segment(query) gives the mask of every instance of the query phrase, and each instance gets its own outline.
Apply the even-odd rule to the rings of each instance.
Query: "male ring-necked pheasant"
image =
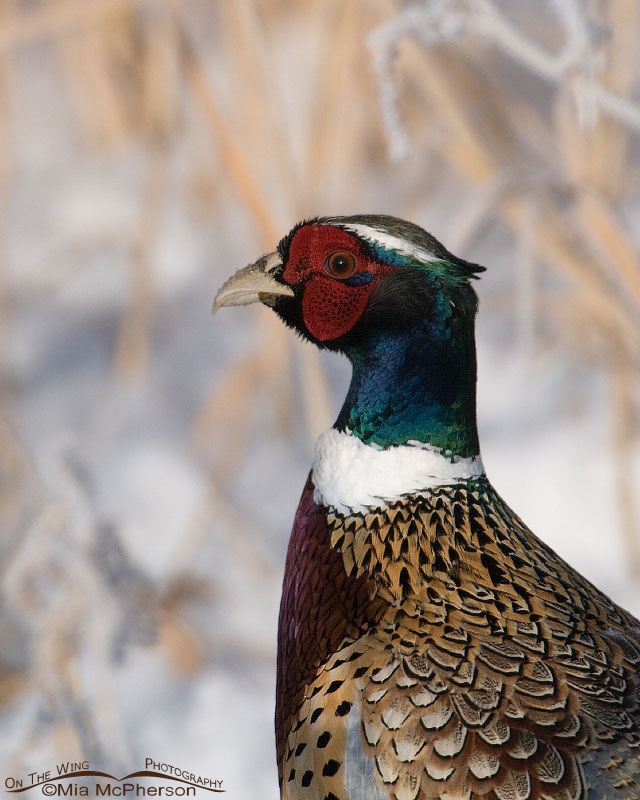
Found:
[[[475,417],[476,366],[474,328],[477,299],[470,282],[483,268],[456,257],[419,226],[388,216],[362,215],[315,219],[296,226],[270,254],[237,273],[220,289],[214,307],[263,301],[302,336],[322,347],[346,354],[353,366],[353,378],[337,421],[317,442],[314,462],[297,511],[287,557],[279,624],[276,724],[277,753],[282,797],[291,800],[637,800],[640,796],[640,622],[612,602],[539,540],[500,498],[485,475],[480,456]]]

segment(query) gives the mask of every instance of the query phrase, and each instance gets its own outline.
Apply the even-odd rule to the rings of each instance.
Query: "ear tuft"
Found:
[[[467,285],[471,279],[479,279],[481,273],[486,271],[486,267],[480,265],[454,256],[450,255],[450,260],[435,262],[428,265],[430,272],[440,277],[455,286],[460,286]]]

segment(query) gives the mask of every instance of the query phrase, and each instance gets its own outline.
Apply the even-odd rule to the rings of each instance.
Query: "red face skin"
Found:
[[[291,242],[288,261],[282,277],[285,282],[291,285],[305,283],[302,305],[303,320],[310,333],[319,341],[335,340],[350,331],[360,318],[366,307],[372,291],[383,276],[391,272],[392,268],[371,259],[364,250],[358,238],[339,228],[327,225],[306,225],[296,232]],[[356,269],[347,279],[339,279],[331,275],[327,267],[327,259],[337,251],[350,253],[356,258]],[[350,286],[347,282],[363,272],[372,273],[374,277],[370,282],[360,286]]]

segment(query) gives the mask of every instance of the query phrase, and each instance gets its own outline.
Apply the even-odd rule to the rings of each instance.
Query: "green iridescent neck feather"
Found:
[[[417,441],[439,449],[446,456],[469,457],[480,454],[476,422],[476,358],[474,333],[475,295],[469,285],[457,288],[454,296],[443,291],[430,292],[419,317],[413,308],[411,325],[394,324],[376,332],[369,329],[366,334],[353,339],[344,350],[353,365],[352,380],[345,402],[335,425],[340,430],[348,429],[365,443],[385,448]],[[403,308],[397,308],[398,315],[403,315]]]

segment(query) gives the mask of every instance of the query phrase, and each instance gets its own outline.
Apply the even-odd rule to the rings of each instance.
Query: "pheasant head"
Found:
[[[273,308],[286,324],[319,347],[344,353],[354,366],[350,390],[334,427],[341,432],[347,430],[365,444],[385,448],[410,442],[431,446],[449,458],[478,456],[479,450],[475,418],[476,369],[474,327],[477,299],[469,280],[485,269],[454,256],[432,236],[416,225],[393,217],[377,214],[313,219],[299,224],[280,242],[276,251],[242,270],[225,283],[216,297],[214,308],[260,301]]]

